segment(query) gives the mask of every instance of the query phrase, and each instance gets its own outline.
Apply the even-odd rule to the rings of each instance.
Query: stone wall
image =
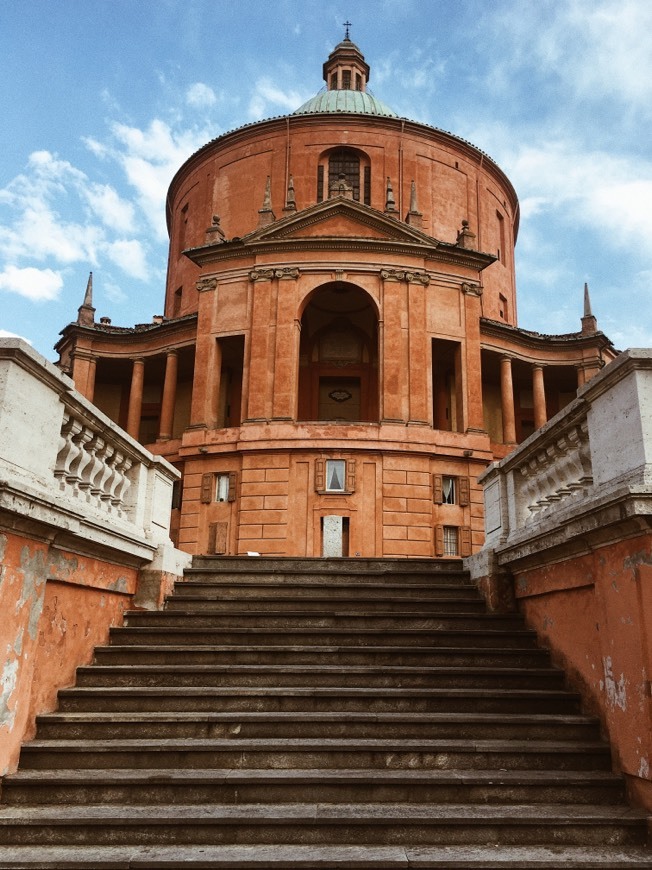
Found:
[[[158,607],[174,579],[180,575],[189,558],[172,547],[169,536],[172,484],[180,475],[164,460],[152,456],[79,395],[69,379],[20,340],[0,339],[0,647],[4,656],[0,684],[0,774],[15,769],[21,743],[33,735],[36,714],[55,708],[57,690],[74,682],[76,667],[91,660],[95,645],[106,642],[110,627],[120,624],[124,610],[135,607]]]
[[[652,811],[652,350],[629,350],[616,359],[578,393],[577,399],[505,459],[491,466],[480,479],[484,486],[487,544],[468,564],[494,610],[518,608],[582,695],[586,709],[599,716],[612,746],[615,767],[625,775],[633,798]]]

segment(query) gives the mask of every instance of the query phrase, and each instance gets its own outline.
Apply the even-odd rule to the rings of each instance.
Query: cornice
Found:
[[[580,332],[563,334],[544,334],[523,329],[513,325],[482,317],[480,321],[480,336],[499,338],[505,341],[523,346],[541,349],[545,348],[549,349],[552,345],[558,347],[571,344],[575,347],[582,348],[614,348],[611,340],[601,331],[587,335]]]
[[[395,240],[343,237],[311,237],[269,241],[265,240],[246,242],[239,240],[216,245],[206,245],[184,251],[185,255],[197,265],[201,267],[234,259],[249,258],[267,254],[284,254],[309,251],[358,252],[371,252],[380,257],[387,254],[418,257],[422,263],[424,259],[451,264],[481,271],[494,262],[496,258],[492,255],[460,248],[446,243],[440,243],[436,246],[412,242],[404,242]]]

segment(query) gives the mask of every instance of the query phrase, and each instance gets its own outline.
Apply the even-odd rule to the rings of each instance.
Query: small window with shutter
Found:
[[[355,490],[355,460],[333,459],[316,459],[315,464],[315,490],[320,493],[333,494],[338,493],[349,494]]]
[[[221,502],[232,502],[236,500],[237,472],[213,473],[208,472],[202,475],[200,498],[201,503],[208,504],[214,501]]]
[[[433,500],[435,504],[457,504],[461,506],[468,506],[470,503],[470,481],[468,477],[458,477],[434,474],[433,477]]]

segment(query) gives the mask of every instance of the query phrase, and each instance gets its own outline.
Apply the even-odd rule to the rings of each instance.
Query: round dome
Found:
[[[297,109],[293,114],[298,115],[324,113],[339,113],[344,112],[389,117],[399,117],[396,113],[385,104],[367,92],[352,90],[325,90],[320,92]]]

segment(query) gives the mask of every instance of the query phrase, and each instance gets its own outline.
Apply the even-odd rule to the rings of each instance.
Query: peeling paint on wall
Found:
[[[650,775],[650,765],[647,759],[641,758],[640,764],[638,772],[638,776],[644,779],[648,779]]]
[[[31,639],[36,640],[39,621],[43,605],[46,576],[46,558],[45,553],[41,548],[33,552],[28,545],[21,549],[20,564],[23,574],[23,585],[21,595],[16,606],[17,612],[25,603],[30,602],[30,614],[28,624],[28,632]]]
[[[6,726],[10,729],[13,727],[16,711],[10,707],[10,700],[16,688],[19,665],[18,659],[14,659],[5,663],[0,683],[0,725]]]
[[[129,590],[128,585],[128,580],[125,576],[121,576],[117,578],[110,584],[109,583],[108,590],[127,594]]]
[[[600,688],[605,691],[609,704],[613,707],[618,707],[622,710],[626,712],[627,704],[626,683],[624,674],[621,674],[620,679],[616,682],[613,675],[613,665],[611,657],[607,656],[603,660],[604,675],[605,675],[604,681],[600,680]]]

